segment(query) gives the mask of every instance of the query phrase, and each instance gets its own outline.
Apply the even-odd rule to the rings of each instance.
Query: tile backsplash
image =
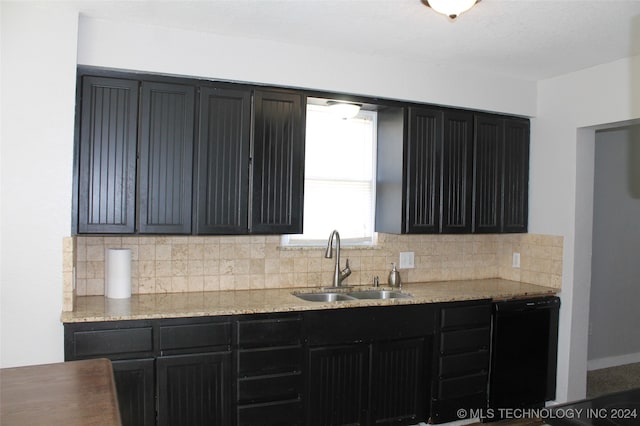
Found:
[[[105,253],[108,248],[130,248],[132,253],[132,294],[302,287],[318,287],[331,285],[334,259],[324,259],[324,247],[300,248],[282,247],[279,236],[78,236],[65,238],[63,242],[63,281],[65,310],[72,310],[75,280],[75,296],[104,295]],[[495,277],[561,288],[563,237],[529,234],[476,235],[401,235],[379,234],[377,246],[365,248],[343,247],[341,251],[341,267],[348,257],[353,274],[344,282],[351,285],[369,285],[377,275],[382,283],[386,283],[391,262],[398,262],[400,252],[413,251],[415,255],[415,269],[401,270],[402,282],[421,282],[451,280],[491,278]],[[521,254],[521,268],[511,267],[513,251]]]

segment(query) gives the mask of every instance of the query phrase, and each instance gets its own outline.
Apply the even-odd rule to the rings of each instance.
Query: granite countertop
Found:
[[[419,283],[410,283],[403,285],[402,291],[414,297],[407,299],[362,300],[331,302],[309,302],[296,297],[291,293],[320,292],[320,288],[297,288],[175,293],[134,295],[129,299],[108,299],[103,296],[89,296],[77,297],[74,311],[62,313],[61,320],[64,323],[151,319],[246,314],[348,308],[368,306],[377,306],[432,303],[488,299],[499,300],[556,294],[560,289],[500,279],[481,279],[454,281]],[[358,290],[371,287],[354,287]]]

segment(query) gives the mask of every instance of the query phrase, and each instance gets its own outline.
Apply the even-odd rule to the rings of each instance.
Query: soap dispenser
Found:
[[[388,282],[389,286],[401,288],[402,282],[401,284],[401,279],[400,274],[396,267],[395,263],[392,263],[392,269],[390,273],[389,272]]]

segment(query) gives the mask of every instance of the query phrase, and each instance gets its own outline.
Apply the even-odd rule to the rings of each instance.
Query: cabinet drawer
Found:
[[[238,395],[239,403],[243,404],[270,401],[291,399],[298,398],[302,389],[302,376],[300,372],[288,373],[246,378],[238,380]]]
[[[478,373],[476,374],[453,378],[440,380],[438,384],[438,398],[443,399],[457,398],[467,395],[471,395],[481,393],[486,393],[488,380],[486,373]]]
[[[160,327],[160,350],[198,349],[202,348],[213,347],[226,346],[230,345],[231,336],[229,323],[205,323],[201,324],[191,324],[164,326]]]
[[[446,307],[441,309],[441,328],[465,327],[480,327],[490,325],[492,308],[490,303],[487,304],[467,306]]]
[[[153,349],[153,337],[152,327],[143,327],[139,328],[113,329],[85,331],[77,331],[73,332],[73,359],[88,357],[120,355],[131,353],[138,353],[151,352]]]
[[[270,403],[239,406],[237,410],[237,426],[295,426],[302,425],[302,402],[298,399],[293,400]]]
[[[442,356],[440,359],[440,377],[449,376],[481,371],[488,371],[489,363],[489,350],[481,350],[473,352]]]
[[[449,353],[459,351],[469,351],[488,348],[490,344],[490,328],[488,327],[484,328],[444,332],[441,333],[441,353]]]
[[[274,346],[293,345],[301,343],[302,320],[298,315],[294,317],[287,317],[240,321],[237,324],[238,346],[243,347]]]
[[[286,346],[288,347],[268,348],[242,350],[238,351],[238,367],[239,377],[244,377],[297,371],[301,371],[302,355],[302,350],[300,346]]]

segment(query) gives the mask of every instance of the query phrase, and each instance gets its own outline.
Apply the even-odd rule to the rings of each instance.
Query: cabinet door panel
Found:
[[[78,233],[132,233],[135,229],[135,205],[136,153],[138,106],[138,82],[130,80],[85,76],[82,80],[80,130],[79,140],[78,201]]]
[[[471,233],[471,215],[472,171],[473,164],[472,149],[473,137],[472,128],[473,122],[471,113],[447,111],[444,116],[443,142],[442,189],[442,215],[441,232],[446,233]]]
[[[302,95],[289,93],[270,91],[256,91],[254,96],[255,114],[253,161],[251,233],[272,234],[301,233],[303,213],[304,159],[304,104]]]
[[[116,383],[118,398],[118,402],[123,426],[150,426],[155,425],[156,418],[155,413],[154,359],[116,361],[112,361],[114,376]]]
[[[474,157],[474,193],[473,206],[474,216],[473,220],[475,233],[497,233],[501,231],[502,217],[502,173],[504,150],[504,145],[502,120],[497,117],[479,115],[475,117]]]
[[[188,425],[192,426],[217,425],[225,425],[231,423],[231,405],[232,399],[230,371],[231,367],[231,352],[163,357],[157,358],[158,402],[158,425]]]
[[[139,199],[139,233],[177,233],[187,234],[191,232],[191,206],[193,146],[194,110],[195,91],[193,87],[183,85],[143,82],[141,100]]]
[[[250,92],[246,91],[207,87],[202,87],[200,95],[200,114],[199,135],[197,149],[196,192],[194,196],[195,222],[195,234],[248,234],[249,162],[251,114],[251,101]]]
[[[429,380],[427,375],[428,369],[427,356],[430,352],[426,347],[426,338],[407,340],[374,344],[372,369],[371,424],[412,424],[427,420],[426,408],[428,399],[427,393]]]
[[[443,115],[441,111],[427,109],[411,108],[409,112],[409,129],[407,153],[408,157],[404,162],[408,164],[407,177],[407,216],[404,229],[406,233],[438,233],[440,224],[440,202],[442,131],[442,119]]]
[[[309,352],[309,363],[308,414],[307,425],[361,425],[366,424],[366,416],[369,382],[368,383],[369,346],[364,344],[324,348],[312,348]]]
[[[504,181],[504,221],[503,232],[527,232],[528,216],[528,192],[529,170],[529,121],[521,119],[505,119],[505,142],[504,146],[505,152]]]

